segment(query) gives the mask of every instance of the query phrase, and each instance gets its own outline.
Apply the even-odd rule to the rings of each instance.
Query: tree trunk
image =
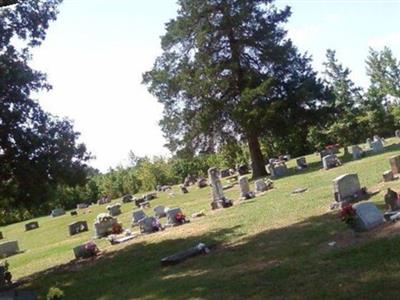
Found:
[[[255,135],[248,135],[248,137],[247,137],[249,149],[251,160],[253,175],[252,174],[253,179],[255,179],[261,177],[267,176],[267,171],[266,173],[264,158],[261,151],[259,141],[257,136]]]

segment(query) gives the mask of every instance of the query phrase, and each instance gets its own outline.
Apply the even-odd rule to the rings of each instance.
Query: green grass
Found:
[[[343,173],[358,172],[361,185],[370,188],[380,186],[382,190],[388,186],[399,188],[400,180],[381,185],[382,172],[390,168],[388,158],[400,152],[396,139],[389,139],[387,149],[384,153],[368,157],[358,161],[347,160],[343,166],[326,171],[321,169],[322,165],[315,154],[306,157],[311,167],[304,172],[294,173],[275,181],[275,188],[264,195],[243,203],[236,201],[232,208],[210,211],[210,189],[190,188],[190,194],[181,195],[175,186],[176,197],[170,198],[167,193],[159,193],[159,198],[151,202],[153,207],[158,204],[181,207],[186,215],[205,209],[206,216],[183,226],[168,229],[162,232],[140,237],[125,244],[113,246],[103,239],[96,242],[105,254],[100,260],[81,264],[68,270],[56,267],[73,259],[72,247],[90,239],[93,235],[92,224],[96,215],[106,210],[105,206],[91,206],[91,213],[74,217],[67,215],[57,218],[44,217],[38,218],[40,229],[28,232],[24,232],[24,222],[0,228],[6,238],[18,240],[23,253],[8,258],[14,277],[19,278],[33,274],[33,279],[27,286],[36,289],[43,300],[50,286],[57,286],[64,291],[67,299],[278,299],[391,299],[400,297],[398,286],[400,278],[400,237],[376,239],[341,249],[326,250],[326,245],[339,233],[348,230],[337,218],[336,213],[329,210],[329,204],[333,201],[332,180]],[[210,254],[190,259],[179,265],[163,268],[159,265],[161,258],[195,245],[200,242],[218,245]],[[87,220],[91,231],[72,237],[68,236],[67,224],[75,220]],[[123,214],[117,218],[126,226],[130,227],[133,203],[122,205]],[[228,197],[235,200],[239,198],[238,186],[225,192]],[[370,199],[383,208],[383,191]],[[298,187],[307,187],[308,191],[302,194],[292,195],[292,191]],[[291,160],[288,165],[293,167],[296,160]],[[148,214],[152,209],[145,209]]]

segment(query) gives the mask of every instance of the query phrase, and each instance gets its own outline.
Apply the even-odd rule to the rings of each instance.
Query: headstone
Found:
[[[140,204],[144,202],[145,202],[145,200],[143,196],[142,197],[138,197],[133,200],[136,206],[139,207],[140,207]]]
[[[354,174],[345,174],[338,177],[333,180],[333,191],[335,196],[335,200],[339,202],[346,201],[353,199],[356,195],[358,195],[361,189],[359,180],[357,174],[353,173]]]
[[[297,169],[304,169],[308,167],[308,165],[306,161],[306,158],[305,157],[301,157],[297,159],[296,160]]]
[[[77,216],[78,215],[77,211],[71,211],[70,214],[72,216]]]
[[[358,159],[362,158],[363,154],[363,152],[362,148],[357,145],[353,145],[355,146],[352,146],[352,155],[354,160],[358,160]]]
[[[221,173],[221,178],[229,177],[230,175],[229,169],[225,169],[221,170],[220,175]]]
[[[86,209],[89,205],[85,203],[81,203],[77,204],[77,209]]]
[[[227,207],[232,206],[232,202],[230,200],[226,199],[223,192],[223,188],[219,176],[220,178],[219,173],[217,168],[211,168],[208,170],[209,180],[212,186],[212,200],[211,205],[212,209],[223,208]]]
[[[128,203],[133,201],[133,196],[131,194],[127,194],[122,197],[122,202],[124,203]]]
[[[247,165],[243,164],[241,165],[239,165],[237,169],[237,170],[239,174],[239,175],[243,176],[241,175],[245,175],[249,173],[249,169]]]
[[[249,185],[248,178],[245,176],[240,176],[239,179],[240,195],[240,199],[244,199],[245,200],[250,199],[255,197],[255,196],[254,192],[250,191],[250,187]]]
[[[149,201],[145,201],[141,203],[140,204],[139,208],[141,209],[150,208],[151,206]]]
[[[157,230],[155,224],[158,223],[156,218],[154,217],[145,217],[138,222],[138,224],[140,227],[140,231],[143,233],[151,233]]]
[[[388,171],[383,172],[383,181],[385,182],[389,182],[394,180],[393,172],[390,170],[386,170]]]
[[[94,225],[95,237],[99,238],[104,237],[111,233],[113,228],[114,224],[117,224],[117,219],[113,217],[106,213],[102,213],[97,216]]]
[[[268,190],[268,187],[266,183],[263,179],[259,179],[257,180],[256,180],[254,184],[255,184],[255,192],[258,193],[264,192]]]
[[[379,210],[373,203],[369,202],[362,202],[364,203],[359,203],[355,205],[354,206],[357,215],[356,222],[356,229],[360,231],[367,231],[372,229],[380,225],[384,222],[384,220],[383,216]]]
[[[39,228],[39,223],[36,221],[32,221],[34,222],[30,222],[26,224],[25,225],[25,230],[28,231],[33,230]]]
[[[387,205],[388,211],[396,211],[400,210],[400,201],[399,196],[396,192],[389,188],[388,188],[387,192],[384,197],[385,204]]]
[[[88,231],[88,225],[86,221],[79,221],[71,223],[68,226],[70,236],[78,234],[82,232],[84,232]]]
[[[65,213],[64,209],[60,208],[55,208],[57,209],[53,209],[51,212],[51,216],[54,217],[58,217],[64,215],[65,215]]]
[[[375,141],[374,141],[370,143],[370,147],[372,151],[372,152],[376,153],[381,152],[384,150],[384,147],[381,140],[377,140]]]
[[[381,141],[381,139],[378,135],[374,135],[373,137],[373,141]]]
[[[73,248],[73,251],[76,259],[82,259],[89,258],[95,255],[94,252],[89,249],[87,245],[89,244],[90,243],[85,243],[77,246]],[[90,242],[91,245],[92,244],[97,248],[93,242]]]
[[[142,219],[147,217],[147,216],[144,212],[143,210],[137,210],[133,212],[132,219],[132,223],[135,225],[139,224],[139,221]]]
[[[366,145],[368,149],[369,149],[373,148],[371,146],[372,140],[369,138],[367,138],[366,141]]]
[[[18,242],[14,240],[15,241],[8,241],[0,243],[0,257],[7,257],[18,253],[19,251],[19,249]]]
[[[395,132],[395,136],[398,138],[400,138],[400,130],[396,130]]]
[[[331,155],[324,156],[322,160],[323,164],[323,168],[326,170],[336,167],[340,165],[340,162],[335,154],[329,154]]]
[[[166,216],[165,210],[166,210],[164,206],[160,205],[156,205],[158,206],[154,207],[153,212],[154,210],[155,215],[157,218],[161,218]]]
[[[188,189],[186,189],[188,188],[183,185],[181,185],[180,188],[182,193],[184,194],[189,193]]]
[[[400,173],[400,155],[396,155],[389,158],[389,161],[393,175],[396,175]]]
[[[166,209],[167,223],[170,225],[176,225],[183,224],[180,221],[176,219],[176,215],[179,213],[180,214],[182,214],[182,212],[180,208],[171,208],[167,210]]]
[[[149,193],[148,193],[144,195],[143,196],[143,197],[145,201],[149,201],[154,199],[157,198],[157,193],[155,192],[151,192]]]
[[[268,166],[268,170],[272,177],[281,177],[285,175],[287,171],[287,169],[286,164],[282,163],[278,163],[276,164],[269,164]]]
[[[111,196],[104,196],[98,200],[97,203],[99,205],[103,205],[111,202],[112,198],[111,200]]]
[[[121,214],[121,204],[119,203],[115,203],[117,204],[107,206],[107,209],[110,215],[114,217],[115,216],[117,216]]]
[[[197,183],[198,183],[198,187],[201,188],[207,187],[208,186],[207,179],[203,177],[200,177]]]
[[[322,149],[324,150],[320,151],[320,156],[321,162],[325,156],[331,155],[333,154],[330,150],[326,149]]]

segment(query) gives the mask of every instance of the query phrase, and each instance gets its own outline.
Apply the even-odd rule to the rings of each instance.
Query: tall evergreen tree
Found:
[[[89,157],[84,145],[76,143],[79,136],[74,130],[70,121],[59,119],[43,111],[36,100],[31,97],[32,92],[36,92],[50,88],[43,73],[33,70],[29,65],[31,48],[40,45],[45,38],[45,34],[50,22],[56,19],[57,8],[62,0],[20,0],[17,4],[0,9],[0,166],[0,207],[7,209],[21,207],[32,209],[37,209],[54,195],[57,185],[75,185],[86,181],[86,167],[85,162]]]
[[[325,69],[324,73],[326,77],[326,82],[330,89],[333,95],[333,122],[330,124],[329,133],[335,140],[343,145],[346,153],[348,150],[347,146],[353,144],[357,139],[357,118],[358,108],[361,103],[361,88],[357,87],[350,78],[350,70],[337,61],[335,51],[328,49],[326,55]]]
[[[178,17],[166,24],[166,32],[161,41],[163,53],[156,61],[152,70],[144,74],[144,82],[164,106],[164,116],[160,123],[167,139],[169,149],[174,152],[183,149],[211,151],[227,138],[241,139],[247,142],[250,152],[254,177],[266,175],[263,155],[260,149],[259,137],[267,132],[278,134],[284,134],[296,124],[300,126],[316,116],[315,112],[323,103],[323,91],[322,84],[316,80],[309,58],[299,53],[290,40],[286,39],[286,32],[282,26],[290,16],[290,8],[279,10],[273,5],[273,0],[179,0]]]

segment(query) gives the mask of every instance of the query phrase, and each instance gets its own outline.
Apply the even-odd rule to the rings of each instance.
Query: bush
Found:
[[[64,298],[64,292],[60,289],[55,287],[51,287],[47,295],[47,300],[60,300]]]

